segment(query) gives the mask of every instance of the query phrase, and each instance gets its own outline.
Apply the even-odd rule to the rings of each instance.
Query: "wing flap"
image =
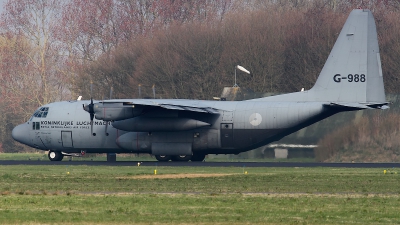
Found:
[[[186,106],[176,105],[164,104],[160,104],[159,106],[166,109],[175,110],[189,111],[196,112],[204,113],[219,114],[217,110],[209,107],[200,107]]]
[[[159,106],[166,109],[177,110],[184,110],[186,109],[178,106],[170,105],[163,104]]]

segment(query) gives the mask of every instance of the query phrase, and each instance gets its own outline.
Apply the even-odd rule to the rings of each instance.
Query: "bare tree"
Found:
[[[53,0],[39,0],[35,1],[27,0],[15,0],[8,1],[5,7],[5,11],[2,15],[1,31],[8,36],[11,41],[15,43],[15,48],[12,49],[13,53],[19,55],[25,59],[26,63],[25,68],[14,68],[15,72],[14,76],[11,81],[18,79],[24,85],[32,87],[26,94],[26,98],[28,98],[38,106],[48,103],[52,101],[61,99],[65,93],[65,88],[63,87],[62,78],[58,76],[59,64],[63,59],[60,55],[58,44],[54,37],[53,29],[58,18],[59,12],[61,5],[59,1]],[[2,84],[4,89],[15,89],[14,83],[5,83]],[[1,73],[3,79],[11,74]],[[36,88],[36,92],[31,89]]]

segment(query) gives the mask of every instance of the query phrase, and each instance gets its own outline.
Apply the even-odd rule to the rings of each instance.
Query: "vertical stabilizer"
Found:
[[[385,97],[379,49],[375,22],[371,10],[356,9],[351,12],[318,78],[314,87],[310,90],[313,100],[337,102],[374,103],[382,103],[386,101]]]

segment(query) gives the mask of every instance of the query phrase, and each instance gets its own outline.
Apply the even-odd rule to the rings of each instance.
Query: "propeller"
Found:
[[[92,136],[96,136],[95,135],[93,132],[93,122],[95,114],[94,107],[94,105],[92,95],[92,83],[91,81],[90,91],[91,95],[90,100],[90,104],[84,105],[83,104],[83,109],[89,113],[90,117],[91,132]],[[105,128],[105,135],[107,136],[110,134],[107,132],[108,126],[109,121],[106,121]],[[110,93],[110,100],[112,97],[113,89],[111,86]],[[104,99],[102,102],[104,110]]]
[[[94,112],[94,108],[93,99],[91,96],[91,101],[89,105],[88,106],[88,111],[90,115],[90,119],[91,131],[92,136],[93,134],[93,126]]]
[[[94,136],[93,129],[93,121],[95,112],[94,111],[94,105],[92,95],[92,88],[93,84],[91,81],[90,92],[90,104],[84,105],[83,104],[83,109],[89,113],[90,114],[90,118],[91,132],[92,136]]]

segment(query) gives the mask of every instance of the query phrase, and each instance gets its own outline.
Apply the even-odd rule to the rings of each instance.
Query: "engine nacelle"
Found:
[[[143,107],[137,107],[134,105],[126,105],[122,103],[95,103],[94,108],[95,118],[99,120],[112,121],[124,120],[130,118],[138,116],[142,113]]]
[[[146,132],[158,132],[179,131],[183,131],[190,130],[207,126],[211,124],[197,120],[186,118],[154,117],[135,117],[133,118],[127,119],[113,122],[111,125],[117,129],[125,131]]]

